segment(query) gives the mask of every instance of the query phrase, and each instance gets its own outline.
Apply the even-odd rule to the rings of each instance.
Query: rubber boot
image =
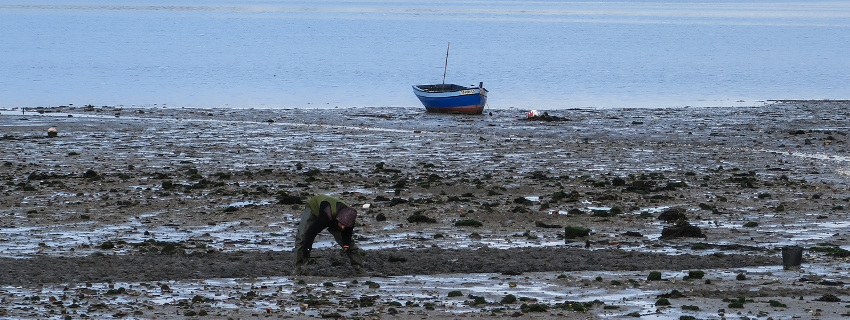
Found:
[[[307,275],[301,273],[310,273],[305,269],[310,256],[305,257],[303,253],[303,239],[307,229],[312,219],[311,209],[307,208],[302,211],[301,219],[299,223],[299,227],[296,234],[294,252],[295,262],[294,260],[295,270],[295,275]]]

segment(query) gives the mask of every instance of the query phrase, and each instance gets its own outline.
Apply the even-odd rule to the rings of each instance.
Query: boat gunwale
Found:
[[[476,86],[466,86],[454,84],[427,84],[425,85],[413,85],[414,89],[422,92],[431,93],[459,92],[465,90],[483,89],[486,93],[486,89]]]

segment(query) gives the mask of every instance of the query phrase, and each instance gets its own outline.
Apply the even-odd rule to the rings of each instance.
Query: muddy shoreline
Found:
[[[221,319],[259,316],[372,318],[386,316],[414,319],[520,315],[535,318],[615,318],[640,316],[721,319],[731,315],[784,318],[804,315],[827,318],[847,315],[847,258],[850,206],[848,101],[775,101],[748,108],[596,109],[547,110],[547,118],[525,119],[526,110],[489,110],[480,116],[435,115],[408,108],[297,109],[271,110],[82,107],[0,110],[0,180],[0,298],[10,307],[0,307],[0,316],[22,318],[134,316],[141,319],[205,315]],[[371,277],[353,277],[328,236],[319,237],[311,278],[292,277],[291,251],[297,216],[307,198],[319,193],[334,194],[360,209],[356,239],[365,252],[365,266]],[[802,268],[784,270],[780,249],[789,246],[804,247]],[[655,305],[661,296],[670,296],[671,306]],[[579,300],[587,310],[563,309]],[[660,272],[662,281],[650,280],[652,272]]]

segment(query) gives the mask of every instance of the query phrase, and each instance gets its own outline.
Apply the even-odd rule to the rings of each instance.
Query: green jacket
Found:
[[[311,210],[312,215],[318,216],[320,212],[320,206],[322,202],[327,202],[330,204],[331,214],[331,218],[335,219],[338,213],[337,208],[337,203],[341,203],[347,207],[349,207],[346,203],[336,198],[326,195],[318,195],[309,200],[307,205]]]

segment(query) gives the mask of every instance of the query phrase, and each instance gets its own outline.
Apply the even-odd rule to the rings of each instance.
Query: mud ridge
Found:
[[[411,249],[366,251],[367,269],[371,274],[380,276],[425,275],[448,273],[487,273],[520,274],[524,272],[561,272],[595,270],[685,270],[699,268],[733,268],[778,264],[782,262],[757,256],[732,254],[696,255],[673,255],[631,252],[613,249],[587,250],[576,248],[522,248],[506,250],[489,248],[471,249],[430,249]],[[267,251],[263,252],[218,252],[164,255],[155,254],[113,255],[96,254],[84,257],[36,257],[28,259],[0,258],[0,269],[5,270],[0,276],[0,285],[24,285],[57,283],[158,281],[215,278],[244,278],[286,276],[292,275],[292,254],[288,252]],[[311,275],[331,277],[351,275],[350,267],[335,250],[317,250],[314,255],[316,261],[311,267]]]

